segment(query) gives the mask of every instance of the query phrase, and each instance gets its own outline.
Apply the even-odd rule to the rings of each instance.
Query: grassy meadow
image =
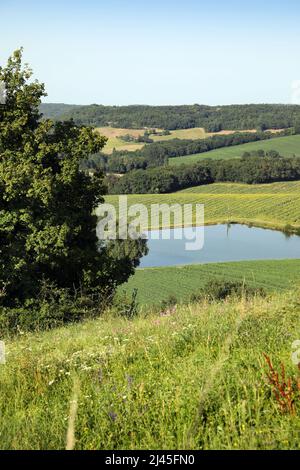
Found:
[[[261,260],[253,261],[199,264],[180,266],[149,268],[138,269],[125,285],[120,286],[119,291],[125,292],[130,296],[134,289],[137,289],[137,300],[140,307],[144,310],[149,306],[158,305],[163,301],[167,301],[172,295],[179,303],[188,302],[192,295],[196,294],[210,282],[215,280],[219,281],[244,282],[249,286],[257,288],[263,288],[266,292],[278,291],[292,288],[295,283],[300,284],[300,260]]]
[[[297,369],[291,360],[291,343],[299,338],[300,324],[299,289],[258,298],[180,306],[172,313],[161,315],[153,313],[130,320],[107,315],[94,320],[42,333],[24,334],[6,342],[7,363],[0,366],[0,449],[7,449],[192,449],[299,449],[300,401],[295,394],[295,410],[280,409],[267,378],[268,369],[263,354],[269,354],[276,371],[284,364],[287,376],[297,378]]]
[[[191,164],[206,158],[221,159],[229,159],[241,157],[244,152],[249,152],[261,149],[266,151],[271,150],[276,150],[285,157],[292,157],[293,155],[300,156],[300,135],[294,135],[292,136],[278,137],[268,140],[254,142],[228,147],[218,149],[202,153],[180,157],[170,158],[169,163],[170,165]]]

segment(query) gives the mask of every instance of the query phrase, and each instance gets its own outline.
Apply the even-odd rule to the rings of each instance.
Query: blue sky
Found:
[[[142,1],[132,0],[59,0],[45,1],[27,0],[0,0],[0,65],[4,64],[9,54],[20,46],[24,46],[24,58],[34,69],[35,77],[46,84],[48,95],[45,101],[85,104],[93,103],[112,104],[182,104],[197,103],[214,105],[219,104],[273,102],[291,103],[291,90],[292,82],[300,79],[300,2],[292,0],[239,1],[165,0]]]

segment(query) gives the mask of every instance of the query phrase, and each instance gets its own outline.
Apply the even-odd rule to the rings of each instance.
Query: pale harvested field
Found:
[[[112,153],[114,148],[119,151],[123,150],[130,151],[134,151],[140,149],[144,146],[144,143],[137,143],[133,142],[127,143],[118,138],[111,138],[113,139],[109,139],[103,150],[103,152],[107,154],[111,154]]]
[[[125,142],[118,137],[123,136],[128,134],[134,137],[138,137],[139,135],[143,135],[146,129],[132,129],[122,128],[104,127],[100,127],[96,129],[101,135],[108,137],[108,141],[103,150],[107,154],[111,154],[114,148],[117,150],[121,150],[134,151],[139,149],[143,147],[145,143],[129,142]]]
[[[238,130],[224,130],[217,132],[205,132],[205,128],[193,128],[189,129],[183,129],[172,131],[170,135],[164,136],[159,136],[151,135],[150,137],[155,141],[162,141],[169,140],[177,138],[178,139],[191,139],[195,140],[210,137],[216,135],[230,135],[238,132],[249,133],[254,133],[258,131],[256,129]],[[276,133],[281,132],[281,130],[273,129],[267,130],[272,133]]]
[[[163,136],[155,135],[154,135],[149,136],[155,141],[162,141],[176,139],[174,138],[181,139],[200,139],[204,138],[208,135],[203,128],[192,128],[188,129],[182,129],[171,131],[170,130],[170,135]]]
[[[109,138],[111,138],[123,136],[128,134],[134,137],[138,137],[139,135],[143,135],[146,130],[145,128],[135,129],[120,128],[106,127],[101,127],[97,128],[97,130],[100,134],[104,135]]]
[[[135,151],[141,148],[146,144],[135,142],[124,142],[120,137],[128,134],[134,137],[138,137],[139,135],[143,135],[147,128],[134,129],[108,127],[100,127],[96,129],[101,135],[108,137],[108,141],[106,145],[103,149],[104,153],[111,154],[114,148],[117,150]],[[216,135],[230,135],[239,132],[255,133],[257,129],[251,129],[239,131],[235,130],[223,130],[219,132],[206,133],[204,128],[199,128],[182,129],[171,131],[170,135],[162,136],[151,134],[150,137],[154,142],[165,141],[175,139],[190,139],[194,140],[198,139],[202,139]],[[272,129],[268,130],[273,133],[277,133],[281,130]],[[161,131],[161,129],[156,128],[157,132]]]

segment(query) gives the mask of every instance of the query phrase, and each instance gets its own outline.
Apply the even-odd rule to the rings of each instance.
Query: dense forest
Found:
[[[132,194],[155,193],[168,193],[194,186],[202,185],[217,182],[235,182],[251,184],[256,184],[269,183],[279,181],[285,181],[300,180],[300,158],[294,158],[290,159],[280,157],[275,151],[270,157],[270,151],[267,155],[266,153],[245,157],[239,160],[217,160],[208,159],[193,165],[184,165],[177,167],[167,167],[133,171],[120,178],[108,178],[109,190],[110,194]]]
[[[40,112],[47,118],[57,120],[61,115],[71,111],[73,109],[78,107],[78,105],[72,105],[61,103],[40,103],[39,108]]]
[[[300,105],[266,104],[235,105],[221,106],[209,106],[196,104],[192,105],[172,106],[148,106],[142,105],[120,106],[105,106],[96,104],[81,106],[58,104],[42,104],[40,108],[45,117],[67,120],[72,118],[78,125],[107,126],[129,128],[147,128],[154,127],[171,130],[198,127],[204,127],[207,132],[217,132],[224,129],[237,130],[257,129],[262,130],[274,128],[279,129],[291,127],[300,124]]]

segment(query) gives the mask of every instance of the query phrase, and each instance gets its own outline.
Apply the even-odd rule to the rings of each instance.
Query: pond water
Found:
[[[168,230],[151,231],[147,233],[149,251],[148,255],[142,258],[140,268],[151,267],[179,265],[197,263],[205,263],[250,260],[300,258],[300,236],[294,235],[288,235],[283,232],[237,224],[225,225],[221,225],[189,228],[184,231],[186,236],[182,239],[177,239],[182,233],[182,229],[174,229],[170,230],[171,239],[162,239],[168,234]],[[201,240],[201,232],[204,236],[203,249],[191,250],[186,250],[186,242],[191,243],[191,237],[197,235]]]

